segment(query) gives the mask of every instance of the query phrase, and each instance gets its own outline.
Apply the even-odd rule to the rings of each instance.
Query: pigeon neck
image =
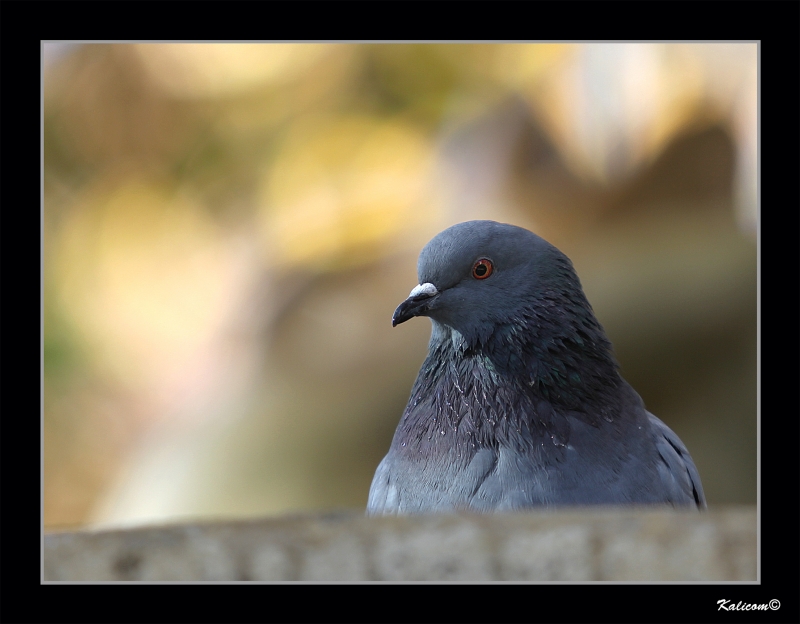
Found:
[[[483,341],[472,342],[459,331],[434,321],[428,356],[420,371],[398,432],[404,442],[426,446],[455,435],[458,446],[508,444],[515,446],[549,438],[556,444],[563,436],[564,414],[568,412],[593,424],[615,420],[622,382],[608,344],[598,323],[596,332],[584,326],[584,332],[571,337],[562,322],[551,329],[542,319],[531,319],[533,327],[499,327]]]
[[[576,410],[605,397],[613,404],[613,394],[620,386],[621,380],[610,343],[585,299],[574,303],[567,301],[561,303],[555,311],[551,308],[534,308],[523,310],[507,323],[495,323],[488,332],[462,332],[434,320],[428,358],[419,375],[429,373],[432,381],[454,370],[471,376],[479,369],[485,372],[492,388],[508,385],[521,385],[555,406]]]

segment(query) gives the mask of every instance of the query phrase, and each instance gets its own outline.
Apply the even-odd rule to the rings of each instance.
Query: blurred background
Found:
[[[364,508],[373,472],[387,449],[426,350],[431,324],[422,318],[393,329],[390,315],[416,283],[416,255],[433,234],[469,218],[493,219],[528,227],[571,257],[596,313],[612,341],[623,372],[651,410],[680,435],[696,461],[710,505],[756,502],[757,357],[758,65],[756,44],[43,44],[44,154],[44,519],[45,527],[150,523],[192,518],[249,517],[319,509]]]

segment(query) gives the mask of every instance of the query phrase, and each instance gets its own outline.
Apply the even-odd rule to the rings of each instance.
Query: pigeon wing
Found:
[[[661,460],[658,469],[662,482],[669,495],[669,502],[679,505],[694,504],[701,509],[705,509],[707,505],[697,469],[687,449],[677,435],[659,419],[651,413],[647,412],[653,431],[656,446]]]
[[[367,515],[379,515],[389,513],[397,513],[398,509],[398,496],[396,484],[392,483],[391,472],[391,454],[388,454],[380,463],[373,478],[369,493],[368,502],[366,511]]]

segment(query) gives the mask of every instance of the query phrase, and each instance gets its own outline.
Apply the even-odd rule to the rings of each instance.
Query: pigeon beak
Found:
[[[393,315],[392,320],[392,327],[396,326],[408,320],[413,317],[418,316],[427,311],[433,298],[440,293],[432,283],[425,283],[417,286],[413,289],[407,299],[398,306]]]

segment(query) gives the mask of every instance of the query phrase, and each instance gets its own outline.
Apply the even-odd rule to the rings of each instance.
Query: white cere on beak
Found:
[[[413,288],[409,295],[409,298],[414,297],[421,295],[433,296],[439,293],[437,289],[432,283],[424,283],[420,284]]]

